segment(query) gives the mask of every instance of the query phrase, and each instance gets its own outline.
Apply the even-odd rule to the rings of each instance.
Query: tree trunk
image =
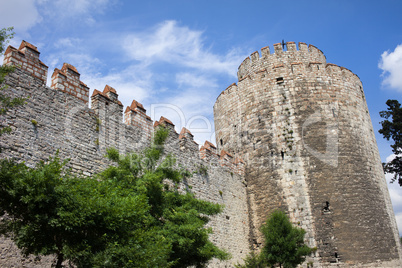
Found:
[[[56,268],[60,268],[64,267],[62,265],[64,259],[64,255],[60,253],[60,254],[57,255],[57,259]]]

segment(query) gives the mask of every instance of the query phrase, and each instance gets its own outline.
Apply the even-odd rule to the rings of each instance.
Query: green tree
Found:
[[[305,232],[303,229],[292,226],[286,214],[279,210],[275,210],[270,216],[262,227],[261,230],[264,236],[265,240],[261,253],[261,257],[269,266],[278,265],[286,268],[295,267],[305,261],[305,256],[310,254],[312,250],[311,248],[304,244],[304,238]]]
[[[236,264],[235,267],[238,268],[262,268],[266,267],[266,265],[261,258],[261,256],[260,254],[256,254],[253,250],[250,254],[248,254],[244,260],[244,264]]]
[[[0,212],[4,219],[0,224],[0,232],[10,236],[25,254],[46,255],[57,254],[56,267],[62,267],[62,263],[67,260],[78,267],[204,267],[211,258],[225,259],[229,255],[209,241],[210,229],[204,227],[210,216],[221,212],[222,207],[216,204],[196,199],[192,193],[179,193],[177,185],[182,179],[182,172],[173,168],[174,160],[170,155],[162,160],[163,149],[162,145],[167,136],[167,131],[162,129],[155,134],[154,143],[140,155],[132,154],[120,156],[117,150],[113,149],[108,150],[107,156],[117,164],[92,177],[78,178],[72,176],[56,156],[47,163],[41,162],[34,168],[29,168],[22,163],[18,164],[10,160],[0,160]]]
[[[7,87],[3,85],[6,76],[10,73],[14,71],[14,67],[10,66],[0,65],[0,115],[6,114],[9,110],[11,108],[18,105],[22,105],[25,101],[25,98],[10,98],[1,92]],[[9,40],[13,37],[14,33],[12,32],[13,28],[11,27],[9,28],[4,28],[0,30],[0,55],[4,54],[5,47]],[[11,132],[11,128],[7,125],[0,125],[0,135]]]
[[[388,107],[386,111],[381,111],[380,116],[385,119],[379,123],[383,126],[379,131],[380,134],[389,141],[391,138],[395,143],[391,145],[392,151],[395,155],[395,158],[391,161],[387,163],[383,163],[384,171],[386,173],[393,173],[394,176],[391,182],[398,181],[399,185],[402,186],[402,157],[400,156],[402,152],[402,109],[400,103],[396,100],[387,100],[386,104]]]
[[[304,239],[305,232],[303,229],[292,226],[286,214],[279,210],[275,210],[267,219],[265,224],[261,228],[261,230],[265,239],[262,250],[259,255],[252,253],[246,257],[244,265],[237,265],[238,268],[251,268],[274,267],[279,265],[279,267],[290,268],[296,267],[305,261],[305,256],[309,255],[313,250],[306,245],[305,246]]]

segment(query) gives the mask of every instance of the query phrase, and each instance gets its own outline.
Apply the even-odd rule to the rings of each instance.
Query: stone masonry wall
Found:
[[[99,171],[111,164],[104,157],[106,148],[113,147],[119,149],[120,153],[139,152],[149,144],[153,131],[152,122],[140,103],[136,102],[126,109],[126,125],[123,121],[123,106],[119,100],[115,89],[107,85],[103,91],[94,90],[91,100],[91,108],[87,107],[88,91],[68,91],[59,85],[69,81],[75,81],[77,85],[85,85],[79,79],[78,72],[73,65],[65,64],[61,70],[56,69],[55,73],[65,75],[63,79],[52,79],[52,88],[46,86],[42,78],[38,77],[21,65],[5,79],[8,88],[4,92],[11,97],[28,97],[27,104],[9,111],[6,116],[2,116],[0,123],[10,125],[12,129],[11,134],[1,135],[0,140],[1,152],[0,157],[12,157],[33,166],[40,160],[46,160],[58,150],[62,159],[70,158],[69,165],[76,174],[87,176]],[[171,130],[165,146],[165,152],[176,156],[178,165],[186,166],[190,171],[196,171],[203,166],[208,168],[207,174],[197,174],[183,182],[182,187],[194,192],[196,197],[225,205],[223,213],[213,218],[209,224],[213,229],[211,240],[232,254],[232,259],[224,262],[212,261],[209,267],[231,267],[245,257],[249,250],[248,235],[249,231],[245,184],[243,178],[240,174],[243,169],[241,160],[221,158],[216,151],[207,156],[201,155],[198,146],[194,141],[190,132],[184,129],[180,135],[174,130],[174,126],[168,119],[162,118],[155,125],[164,124]],[[2,237],[0,241],[0,267],[50,267],[53,258],[44,258],[40,261],[31,256],[24,259],[9,238]],[[12,50],[20,56],[24,53]],[[24,41],[26,46],[31,47],[32,45]],[[16,62],[11,56],[10,62]]]
[[[274,53],[270,54],[268,47],[261,49],[261,58],[256,51],[240,65],[238,73],[238,84],[233,84],[220,94],[214,106],[215,125],[218,149],[233,152],[246,162],[247,193],[250,217],[250,236],[253,247],[258,249],[263,240],[258,230],[271,210],[279,208],[287,212],[292,222],[306,230],[306,240],[310,246],[318,248],[308,261],[312,261],[315,267],[339,266],[344,267],[400,267],[401,253],[397,228],[365,99],[360,79],[347,69],[327,63],[323,53],[313,46],[300,43],[298,51],[295,42],[287,42],[287,51],[283,50],[281,44],[274,44]]]

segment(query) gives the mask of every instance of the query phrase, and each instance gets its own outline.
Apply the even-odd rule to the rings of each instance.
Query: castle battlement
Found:
[[[300,42],[298,51],[295,42],[286,42],[287,51],[283,50],[282,44],[278,43],[273,45],[274,49],[274,53],[271,54],[269,47],[265,47],[261,49],[261,58],[258,51],[254,52],[242,62],[238,69],[238,81],[250,74],[252,74],[262,69],[268,68],[267,71],[270,72],[270,69],[283,65],[283,67],[287,66],[290,68],[292,63],[302,63],[306,65],[312,62],[318,62],[324,65],[326,64],[326,58],[323,52],[314,46],[312,45],[307,46],[307,44]]]
[[[162,116],[159,121],[153,122],[150,116],[146,114],[146,110],[141,103],[133,100],[130,106],[127,106],[123,115],[123,105],[118,98],[118,94],[116,89],[108,85],[101,91],[94,89],[91,98],[91,114],[95,115],[96,120],[88,119],[95,122],[95,128],[99,134],[104,134],[94,140],[95,147],[103,148],[104,149],[112,146],[123,150],[122,152],[136,148],[141,148],[150,143],[154,130],[158,125],[162,125],[168,128],[171,132],[171,136],[175,138],[171,142],[178,148],[184,149],[203,159],[198,145],[193,139],[191,132],[184,127],[179,135],[175,130],[174,125],[169,119]],[[8,65],[13,65],[32,76],[39,79],[44,86],[46,84],[47,66],[39,60],[39,52],[37,47],[23,40],[18,50],[10,46],[7,48],[4,63]],[[60,70],[56,67],[52,75],[50,88],[68,95],[78,103],[87,104],[89,100],[89,88],[85,83],[80,80],[80,74],[76,67],[65,62]],[[216,163],[236,173],[241,173],[243,169],[238,167],[238,160],[225,157],[213,158]],[[140,136],[140,141],[136,141],[134,147],[125,141],[120,139],[124,133],[132,131],[134,128],[136,132],[135,136]],[[212,157],[207,159],[212,162]],[[38,72],[40,66],[42,71]],[[208,161],[205,157],[204,161]]]
[[[46,66],[43,62],[39,60],[39,56],[40,52],[37,49],[37,47],[25,41],[22,41],[19,50],[9,45],[5,52],[3,64],[17,66],[23,70],[29,72],[32,76],[37,78],[41,80],[43,84],[46,84],[48,70],[48,66]]]
[[[332,77],[352,84],[356,94],[362,95],[362,84],[358,76],[348,69],[331,63],[327,63],[324,53],[319,49],[312,45],[308,45],[299,41],[298,50],[295,42],[286,42],[287,50],[283,50],[282,43],[273,44],[274,51],[271,55],[269,47],[265,47],[261,49],[261,58],[258,51],[254,52],[241,63],[238,69],[238,82],[231,85],[222,92],[217,98],[217,102],[223,101],[230,93],[240,89],[235,87],[245,88],[261,81],[265,81],[272,87],[276,85],[285,84],[289,81],[293,81],[297,79],[300,84],[304,78],[317,77],[319,76],[328,81],[327,77]]]
[[[51,82],[51,88],[64,92],[76,97],[81,100],[85,103],[88,103],[89,97],[89,87],[80,80],[80,75],[75,67],[68,63],[64,63],[61,69],[55,69],[52,75]]]

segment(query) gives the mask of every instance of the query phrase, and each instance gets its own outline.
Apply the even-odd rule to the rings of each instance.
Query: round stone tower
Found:
[[[298,50],[294,42],[287,42],[285,51],[281,44],[274,44],[274,54],[266,47],[261,50],[261,57],[257,51],[244,60],[238,71],[238,83],[230,86],[220,94],[214,106],[215,127],[218,151],[223,149],[242,158],[246,163],[246,175],[251,236],[250,246],[257,248],[261,245],[262,239],[259,228],[271,211],[278,208],[287,212],[292,222],[306,230],[306,240],[311,247],[318,247],[312,261],[320,266],[400,267],[401,254],[398,231],[382,167],[370,117],[360,79],[348,69],[327,63],[324,54],[314,46],[299,42]]]

